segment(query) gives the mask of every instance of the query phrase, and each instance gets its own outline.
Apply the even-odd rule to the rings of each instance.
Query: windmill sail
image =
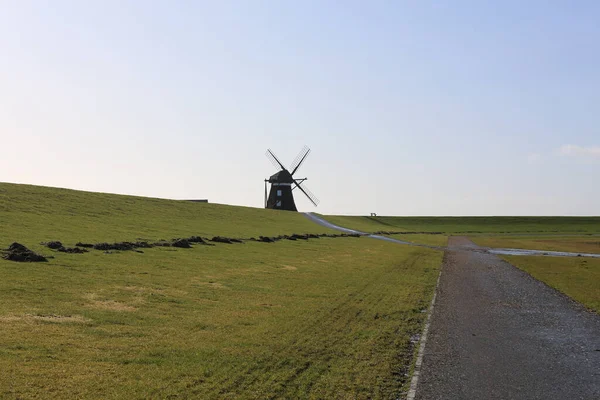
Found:
[[[303,182],[296,182],[297,187],[300,189],[313,204],[315,207],[318,206],[319,202],[320,202],[318,198],[309,190]]]
[[[297,170],[302,163],[311,151],[307,146],[304,146],[304,147],[297,156],[291,166],[291,174],[294,175]]]
[[[287,169],[279,160],[270,149],[267,149],[266,155],[271,161],[276,168],[280,168],[284,170],[288,170]]]

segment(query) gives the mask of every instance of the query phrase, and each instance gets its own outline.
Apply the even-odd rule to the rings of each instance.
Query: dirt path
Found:
[[[492,254],[476,251],[477,246],[465,238],[451,236],[444,260],[441,278],[415,399],[600,399],[600,316],[586,311],[576,303]]]

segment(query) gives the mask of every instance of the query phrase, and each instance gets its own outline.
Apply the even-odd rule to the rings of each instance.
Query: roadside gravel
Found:
[[[492,254],[473,250],[478,247],[465,237],[451,237],[445,255],[441,279],[415,399],[600,399],[600,316],[585,309],[570,299]]]

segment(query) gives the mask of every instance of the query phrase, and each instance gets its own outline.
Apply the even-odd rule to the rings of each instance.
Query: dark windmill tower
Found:
[[[292,165],[291,172],[280,162],[270,149],[267,150],[266,154],[276,168],[280,168],[280,171],[271,176],[270,178],[265,180],[265,208],[285,210],[293,211],[297,211],[292,191],[297,188],[304,193],[311,202],[317,207],[319,201],[302,183],[308,179],[306,178],[295,179],[293,176],[304,161],[310,152],[309,148],[305,146],[297,156]],[[270,192],[267,197],[267,183],[271,184]]]

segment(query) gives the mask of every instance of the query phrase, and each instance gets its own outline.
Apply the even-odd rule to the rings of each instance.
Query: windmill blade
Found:
[[[267,149],[266,155],[271,161],[276,168],[280,168],[286,170],[288,169],[281,163],[270,149]]]
[[[305,145],[296,157],[293,162],[291,166],[291,170],[295,170],[301,161],[308,149],[309,148]]]
[[[320,202],[316,197],[307,187],[303,185],[303,182],[299,182],[295,180],[294,180],[296,187],[300,189],[313,204],[316,207],[319,203]]]
[[[293,175],[298,169],[304,161],[310,152],[311,150],[306,145],[296,158],[292,166],[292,170],[291,174]]]

